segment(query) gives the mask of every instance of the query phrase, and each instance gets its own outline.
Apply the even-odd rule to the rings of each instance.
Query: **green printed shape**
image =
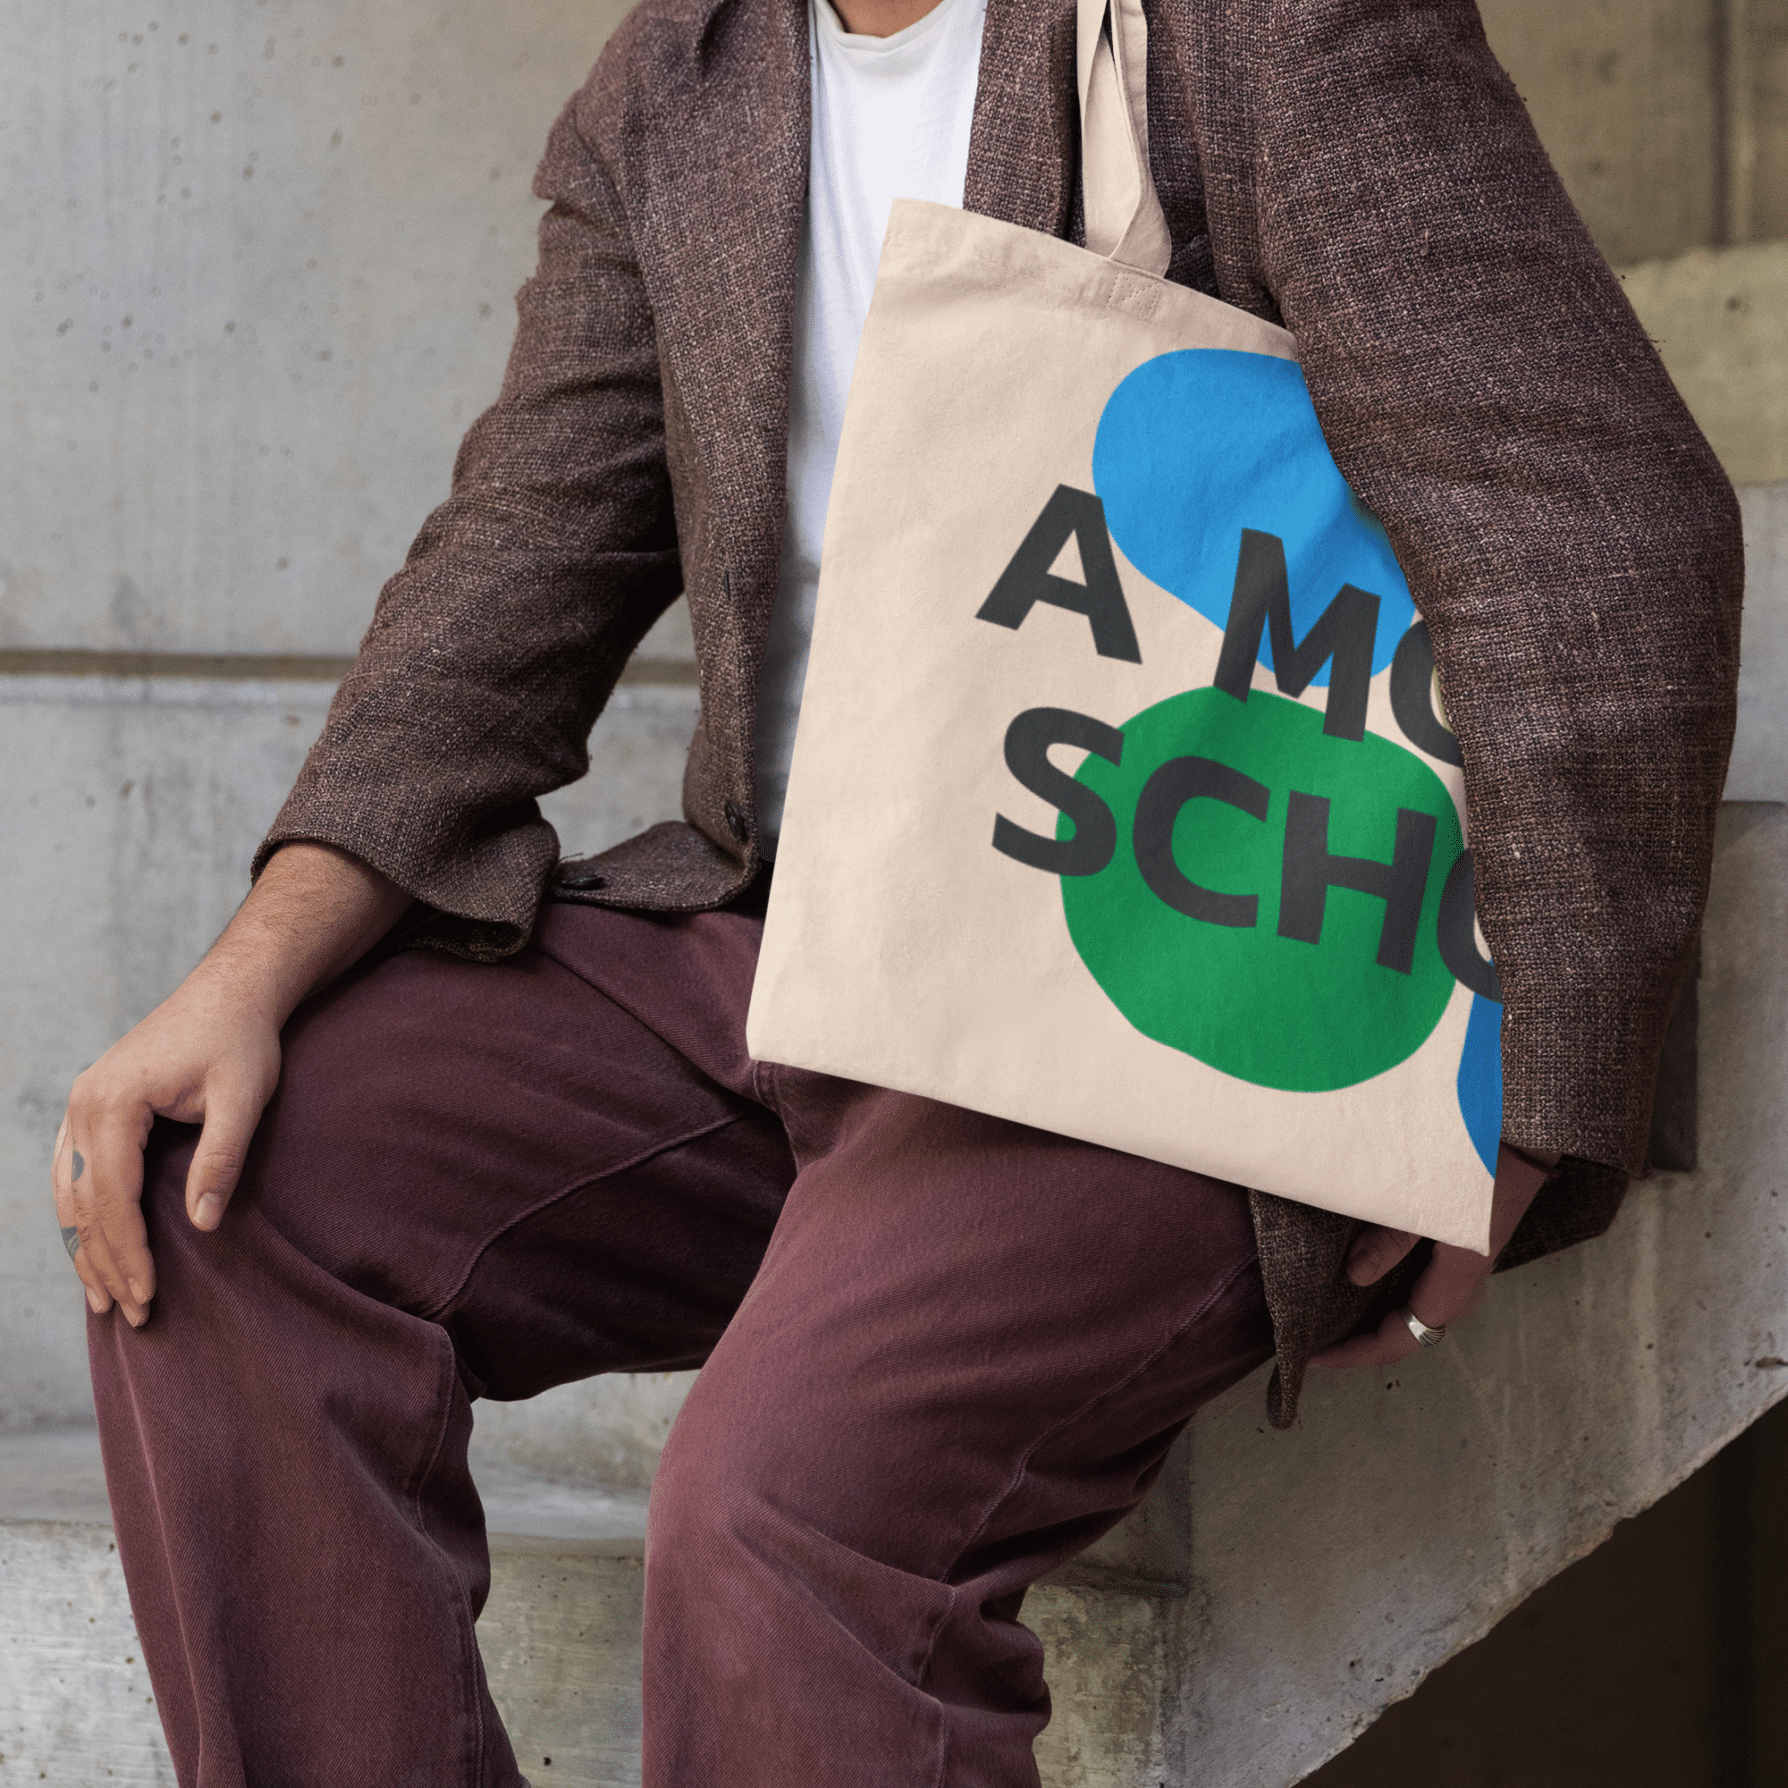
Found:
[[[1435,925],[1444,879],[1463,846],[1456,808],[1444,784],[1419,756],[1372,731],[1357,741],[1325,736],[1321,709],[1256,689],[1245,704],[1211,687],[1161,701],[1126,724],[1121,768],[1090,754],[1076,778],[1099,795],[1116,815],[1119,847],[1097,875],[1061,878],[1066,923],[1079,956],[1108,997],[1140,1032],[1241,1080],[1286,1091],[1326,1091],[1361,1083],[1410,1058],[1433,1033],[1456,985],[1439,954]],[[1432,815],[1436,824],[1411,969],[1407,974],[1376,962],[1387,907],[1381,898],[1344,887],[1328,888],[1319,944],[1277,935],[1288,797],[1291,790],[1330,800],[1328,853],[1391,862],[1399,807]],[[1133,829],[1138,797],[1159,765],[1186,755],[1212,759],[1266,785],[1271,798],[1263,821],[1215,799],[1194,799],[1180,810],[1173,831],[1173,861],[1188,879],[1219,893],[1258,896],[1256,923],[1246,928],[1192,918],[1156,896],[1138,869]],[[1063,814],[1057,836],[1071,836],[1073,823]]]

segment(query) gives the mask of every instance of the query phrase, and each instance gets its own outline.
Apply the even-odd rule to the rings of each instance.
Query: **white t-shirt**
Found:
[[[849,34],[828,0],[809,0],[812,116],[809,183],[799,254],[794,320],[786,515],[778,594],[760,682],[755,744],[757,809],[764,855],[774,858],[808,655],[824,525],[845,403],[892,202],[897,196],[960,205],[963,199],[986,0],[944,0],[913,25],[886,39]]]

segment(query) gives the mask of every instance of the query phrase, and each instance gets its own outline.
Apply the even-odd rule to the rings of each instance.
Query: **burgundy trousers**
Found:
[[[202,1236],[184,1221],[181,1187],[195,1132],[156,1126],[145,1197],[161,1283],[151,1322],[135,1333],[116,1315],[90,1321],[91,1358],[119,1547],[177,1778],[187,1788],[512,1788],[522,1780],[484,1683],[473,1627],[489,1584],[482,1511],[464,1457],[476,1397],[521,1398],[581,1376],[705,1365],[667,1446],[652,1495],[646,1585],[644,1774],[648,1788],[1016,1788],[1036,1782],[1031,1743],[1049,1716],[1039,1643],[1017,1619],[1027,1584],[1107,1530],[1146,1493],[1173,1438],[1195,1409],[1267,1357],[1271,1343],[1245,1195],[1234,1186],[915,1098],[749,1060],[743,1025],[762,922],[748,909],[665,918],[551,906],[528,950],[494,967],[415,950],[359,970],[301,1009],[288,1026],[284,1075],[222,1228]]]

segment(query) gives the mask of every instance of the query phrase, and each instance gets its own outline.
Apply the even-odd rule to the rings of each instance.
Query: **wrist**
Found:
[[[410,896],[377,870],[330,846],[299,842],[283,846],[265,867],[253,890],[194,974],[201,983],[219,989],[234,1006],[247,1008],[279,1030],[302,999],[357,961],[413,903]]]
[[[281,940],[266,936],[258,927],[232,924],[188,976],[181,993],[200,1004],[262,1023],[277,1032],[309,989],[310,976],[304,954],[280,949]]]

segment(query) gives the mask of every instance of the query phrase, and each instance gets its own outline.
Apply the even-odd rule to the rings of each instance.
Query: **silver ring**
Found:
[[[1446,1327],[1430,1327],[1422,1322],[1406,1305],[1399,1313],[1420,1348],[1430,1348],[1438,1345],[1445,1339]]]

